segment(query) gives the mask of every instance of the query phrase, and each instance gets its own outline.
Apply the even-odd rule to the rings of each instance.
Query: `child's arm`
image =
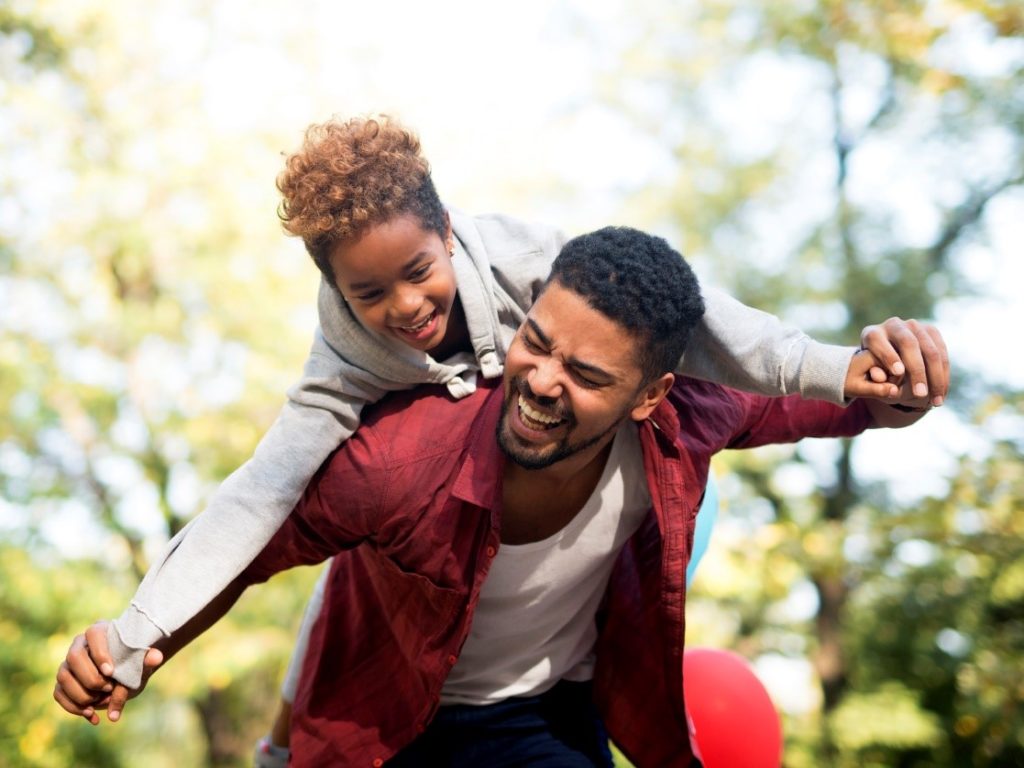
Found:
[[[696,329],[677,372],[751,392],[769,395],[786,395],[798,393],[807,398],[821,399],[840,404],[844,403],[844,384],[851,357],[857,348],[827,345],[816,342],[797,328],[785,325],[776,316],[747,306],[721,291],[704,287],[705,312],[702,322]]]
[[[842,406],[852,397],[889,398],[894,380],[902,379],[904,368],[912,384],[930,387],[933,398],[945,396],[945,389],[925,374],[929,362],[937,359],[938,351],[926,345],[927,337],[912,322],[893,318],[878,326],[869,326],[861,339],[864,347],[873,353],[882,367],[869,376],[851,366],[853,355],[859,348],[824,344],[816,341],[794,327],[785,325],[775,316],[747,306],[718,290],[705,288],[703,292],[706,310],[701,324],[697,328],[677,372],[750,392],[775,396],[798,393],[805,398],[825,400]]]
[[[146,649],[184,625],[217,595],[254,559],[293,509],[314,473],[332,451],[355,431],[364,403],[382,394],[364,386],[366,400],[341,389],[344,362],[327,347],[318,332],[302,381],[289,392],[289,401],[258,446],[252,458],[226,479],[202,514],[196,517],[168,544],[160,558],[151,567],[126,611],[109,626],[108,641],[117,680],[132,688],[139,686]]]
[[[850,360],[857,348],[818,343],[796,328],[782,323],[777,317],[744,305],[721,291],[704,289],[706,313],[677,372],[752,392],[775,396],[799,393],[803,396],[843,404],[848,397],[885,397],[890,393],[886,383],[862,374],[854,378]],[[506,346],[538,295],[566,238],[563,233],[552,227],[499,215],[471,217],[451,210],[453,229],[479,272],[491,274],[485,282],[496,310],[495,325],[500,325]],[[912,340],[907,346],[899,343],[907,329],[879,326],[875,334],[864,334],[863,343],[886,368],[878,372],[891,378],[903,375],[894,365],[900,362],[913,383],[924,382],[925,358]],[[945,393],[932,387],[932,396],[941,396]]]

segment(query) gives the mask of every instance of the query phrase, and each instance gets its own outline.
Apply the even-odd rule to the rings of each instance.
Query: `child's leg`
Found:
[[[257,745],[254,764],[258,768],[276,768],[286,766],[288,757],[289,736],[292,708],[312,628],[321,611],[326,583],[330,569],[330,560],[322,570],[304,612],[295,647],[293,651],[281,690],[281,701],[269,737],[263,737]]]

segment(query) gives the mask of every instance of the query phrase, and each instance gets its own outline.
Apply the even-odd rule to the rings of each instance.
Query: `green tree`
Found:
[[[3,579],[0,632],[11,713],[0,737],[0,764],[13,765],[119,764],[125,755],[148,764],[235,764],[244,759],[276,701],[277,680],[311,581],[309,573],[299,572],[247,599],[200,647],[175,661],[177,675],[161,675],[126,723],[94,731],[60,713],[50,697],[55,669],[74,631],[123,609],[154,552],[195,514],[216,484],[247,457],[274,416],[307,345],[309,330],[286,322],[288,312],[314,293],[315,280],[300,247],[282,248],[273,182],[285,140],[267,134],[245,142],[199,121],[201,94],[194,79],[181,78],[167,49],[178,44],[152,23],[131,23],[140,11],[127,2],[97,6],[59,2],[19,9],[0,7],[0,121],[4,126],[5,171],[0,189],[0,411],[0,507],[5,543],[0,551]],[[190,7],[165,5],[149,11],[212,35],[213,17]],[[90,559],[63,563],[52,541],[62,546]],[[211,51],[198,50],[191,64],[200,71]],[[258,282],[262,302],[250,300]]]
[[[776,310],[819,337],[854,342],[863,326],[894,314],[927,319],[958,298],[981,290],[970,283],[971,248],[986,248],[993,230],[987,216],[994,203],[1019,194],[1024,178],[1024,12],[1019,5],[993,2],[905,3],[835,0],[799,5],[726,1],[697,4],[632,3],[626,45],[611,61],[604,97],[663,158],[634,198],[635,215],[676,233],[687,254],[751,304]],[[892,527],[904,515],[932,520],[941,514],[937,501],[914,511],[897,508],[884,490],[857,480],[854,441],[844,441],[836,452],[812,447],[729,458],[724,462],[742,481],[733,508],[756,523],[731,584],[708,587],[719,608],[694,607],[731,625],[732,642],[751,656],[766,651],[811,656],[820,682],[822,712],[817,729],[803,721],[789,724],[788,764],[956,764],[968,752],[977,764],[1008,764],[1017,757],[1022,737],[1012,717],[996,729],[1005,734],[982,750],[965,730],[989,722],[968,698],[954,698],[964,709],[955,716],[907,665],[891,664],[880,670],[868,647],[850,642],[857,632],[850,607],[894,562],[877,551],[866,563],[851,555],[849,540],[863,530],[887,532],[891,550],[904,534]],[[905,613],[889,615],[895,640],[935,653],[935,629]],[[780,604],[800,585],[813,585],[816,613],[805,623],[780,620]],[[1006,637],[993,613],[955,630],[976,648],[988,635]],[[871,727],[850,715],[891,705],[908,716]],[[785,472],[814,476],[816,490],[794,496],[779,488]],[[959,537],[934,541],[940,562],[955,562]],[[944,613],[960,598],[938,591],[927,610]],[[983,396],[988,385],[973,378],[963,389],[971,400]],[[999,448],[1006,461],[1019,460],[1019,443]],[[983,424],[966,426],[978,440],[988,441]],[[884,760],[863,750],[886,744]],[[1021,648],[1013,646],[1010,660],[1019,666]],[[987,501],[979,500],[980,513],[989,524]],[[968,413],[963,394],[952,407]],[[892,735],[895,722],[905,728],[901,739]],[[1019,631],[1018,617],[1010,620],[1010,635]],[[976,483],[980,478],[965,476],[953,482]]]

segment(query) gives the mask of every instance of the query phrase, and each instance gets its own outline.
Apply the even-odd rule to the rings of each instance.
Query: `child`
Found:
[[[488,378],[499,376],[507,346],[534,299],[565,239],[558,231],[502,216],[472,217],[444,207],[436,192],[416,136],[393,120],[384,117],[330,122],[310,127],[301,150],[290,157],[277,183],[284,197],[280,214],[286,231],[300,237],[323,275],[318,300],[320,322],[302,380],[288,393],[288,402],[250,460],[225,481],[207,508],[173,539],[143,581],[128,609],[111,626],[108,639],[114,662],[113,677],[130,688],[139,687],[146,648],[186,623],[252,561],[290,512],[316,469],[357,427],[362,407],[392,392],[424,383],[443,384],[456,399],[473,391],[476,373]],[[837,402],[852,392],[848,375],[853,348],[821,345],[770,316],[709,290],[704,321],[679,371],[756,392],[783,395],[793,392]],[[855,394],[888,396],[889,387],[860,375]]]

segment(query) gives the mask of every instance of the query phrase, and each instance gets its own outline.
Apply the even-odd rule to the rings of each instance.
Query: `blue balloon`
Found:
[[[697,515],[696,520],[693,549],[686,573],[686,583],[688,588],[692,584],[695,573],[700,561],[707,549],[710,541],[711,533],[717,518],[719,503],[718,489],[713,475],[709,473],[707,484],[703,500]]]

